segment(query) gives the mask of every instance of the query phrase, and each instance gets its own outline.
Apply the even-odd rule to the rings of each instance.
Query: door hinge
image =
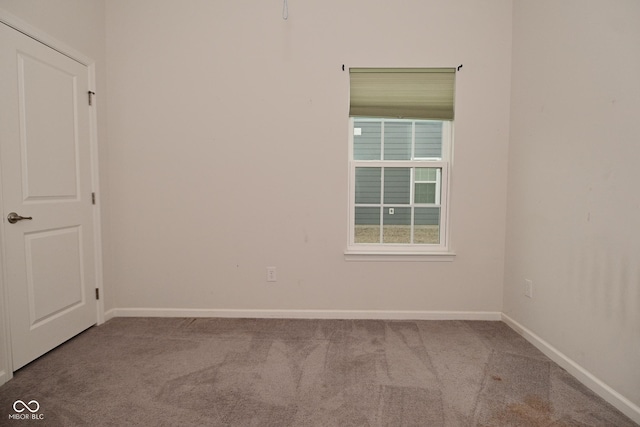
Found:
[[[99,288],[95,288],[95,292],[96,300],[99,300],[100,299],[99,292]]]
[[[91,197],[92,205],[95,205],[96,203],[96,199],[95,192],[92,192]]]
[[[92,104],[92,99],[95,94],[96,93],[92,91],[88,91],[88,103],[90,107]]]

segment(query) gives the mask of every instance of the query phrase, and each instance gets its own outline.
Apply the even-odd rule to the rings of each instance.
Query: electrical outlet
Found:
[[[267,282],[277,282],[276,267],[267,267]]]
[[[528,279],[525,279],[525,284],[524,295],[529,298],[533,298],[533,284],[532,280]]]

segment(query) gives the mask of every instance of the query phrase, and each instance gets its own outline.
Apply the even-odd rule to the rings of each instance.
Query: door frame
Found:
[[[96,323],[99,325],[104,323],[103,273],[102,254],[101,221],[99,197],[99,187],[97,113],[97,106],[95,102],[89,113],[91,177],[92,190],[97,194],[96,203],[93,207],[93,227],[95,247],[94,246],[96,286],[99,290],[101,297],[97,302]],[[88,70],[89,87],[91,91],[95,92],[96,85],[95,72],[96,64],[94,60],[54,38],[12,14],[0,8],[0,25],[5,24],[17,31],[86,66]],[[5,247],[4,224],[0,228],[0,283],[0,305],[2,309],[0,315],[0,386],[13,377],[13,370],[9,308],[10,301],[8,301],[5,262]],[[4,215],[3,195],[0,187],[0,213]]]

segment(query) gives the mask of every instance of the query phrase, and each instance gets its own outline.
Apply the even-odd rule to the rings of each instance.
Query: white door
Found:
[[[97,314],[92,193],[90,139],[90,120],[88,100],[88,68],[0,22],[0,177],[2,196],[0,205],[2,209],[4,282],[8,297],[13,369],[19,368],[96,323]],[[28,218],[11,223],[7,217],[12,213]]]

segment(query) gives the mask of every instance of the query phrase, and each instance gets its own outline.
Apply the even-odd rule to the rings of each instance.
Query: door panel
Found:
[[[86,66],[0,23],[0,153],[5,277],[8,300],[13,364],[14,371],[97,322],[97,306],[94,291],[96,285],[91,170],[88,70]],[[6,219],[11,211],[30,218],[11,224]]]
[[[58,230],[30,233],[25,236],[26,266],[30,320],[31,327],[37,327],[41,324],[51,320],[83,304],[86,296],[84,292],[81,243],[80,227],[73,227]]]
[[[26,202],[41,199],[75,198],[77,194],[77,125],[79,120],[77,100],[78,82],[77,77],[63,69],[22,52],[18,52],[18,69],[20,109],[20,121],[23,126],[21,137],[23,157],[23,178]]]

